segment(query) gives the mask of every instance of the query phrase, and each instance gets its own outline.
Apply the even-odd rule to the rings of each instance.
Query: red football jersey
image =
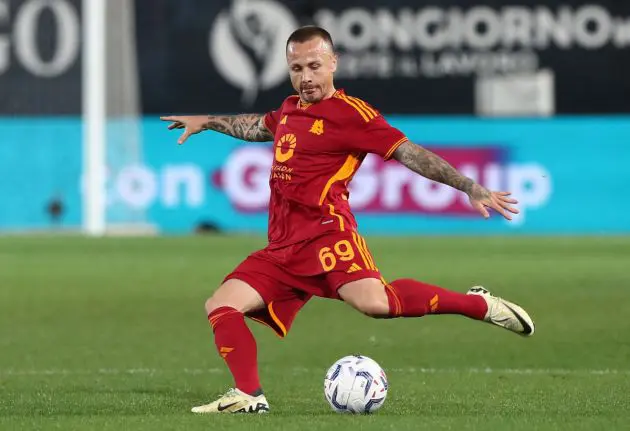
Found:
[[[266,127],[274,134],[274,158],[271,170],[268,236],[270,250],[281,248],[309,239],[313,239],[332,231],[356,231],[357,224],[348,202],[349,194],[348,185],[368,153],[375,153],[387,160],[407,138],[401,131],[391,126],[372,106],[357,98],[346,95],[343,90],[337,90],[333,97],[313,104],[302,104],[298,95],[288,97],[277,110],[267,113],[264,119]]]

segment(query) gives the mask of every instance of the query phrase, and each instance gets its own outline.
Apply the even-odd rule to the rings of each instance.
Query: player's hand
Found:
[[[483,217],[487,219],[490,215],[487,208],[493,209],[499,213],[508,220],[513,220],[509,213],[518,214],[520,211],[511,205],[517,204],[518,200],[508,197],[512,194],[509,192],[492,192],[478,184],[474,184],[469,197],[470,202],[473,207],[482,214]]]
[[[184,132],[178,140],[178,144],[183,144],[190,136],[204,131],[209,117],[201,115],[203,116],[164,116],[159,118],[163,121],[169,121],[173,123],[168,126],[168,130],[179,129],[184,129]]]

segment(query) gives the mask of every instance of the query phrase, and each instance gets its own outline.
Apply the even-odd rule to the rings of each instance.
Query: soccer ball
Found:
[[[384,403],[388,390],[388,381],[385,373],[377,362],[365,356],[357,355],[352,355],[341,358],[332,365],[326,375],[324,382],[324,389],[325,397],[334,411],[342,413],[372,413],[379,409]]]

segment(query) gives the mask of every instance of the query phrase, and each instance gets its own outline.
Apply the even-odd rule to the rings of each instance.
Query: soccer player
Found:
[[[288,96],[278,109],[264,114],[248,114],[228,116],[168,116],[161,119],[170,122],[169,129],[185,129],[178,143],[183,144],[191,135],[207,130],[213,130],[247,141],[273,141],[274,158],[269,181],[271,192],[269,205],[268,244],[264,249],[252,253],[227,276],[205,305],[217,349],[233,375],[236,386],[216,401],[191,409],[196,413],[240,412],[259,413],[270,410],[259,380],[256,342],[245,321],[245,316],[269,326],[281,337],[286,336],[297,313],[312,296],[342,300],[364,314],[377,318],[420,317],[429,314],[457,314],[496,325],[527,337],[534,333],[534,325],[530,317],[521,307],[491,294],[481,286],[475,286],[465,294],[452,291],[412,279],[400,279],[389,282],[382,277],[350,209],[348,186],[367,153],[374,153],[386,160],[392,158],[424,177],[450,186],[467,194],[472,205],[483,217],[489,218],[489,207],[511,221],[510,213],[518,213],[510,193],[490,191],[461,174],[440,157],[407,139],[403,133],[390,125],[373,106],[334,87],[333,76],[338,64],[331,37],[326,30],[313,25],[298,29],[287,40],[286,55],[290,78],[297,95]]]

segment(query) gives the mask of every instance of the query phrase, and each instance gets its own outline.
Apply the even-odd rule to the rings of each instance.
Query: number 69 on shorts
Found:
[[[337,266],[338,260],[346,262],[351,261],[355,258],[355,253],[351,243],[346,239],[336,242],[332,248],[328,247],[322,247],[319,251],[319,256],[320,262],[324,271],[328,272],[332,270]]]

